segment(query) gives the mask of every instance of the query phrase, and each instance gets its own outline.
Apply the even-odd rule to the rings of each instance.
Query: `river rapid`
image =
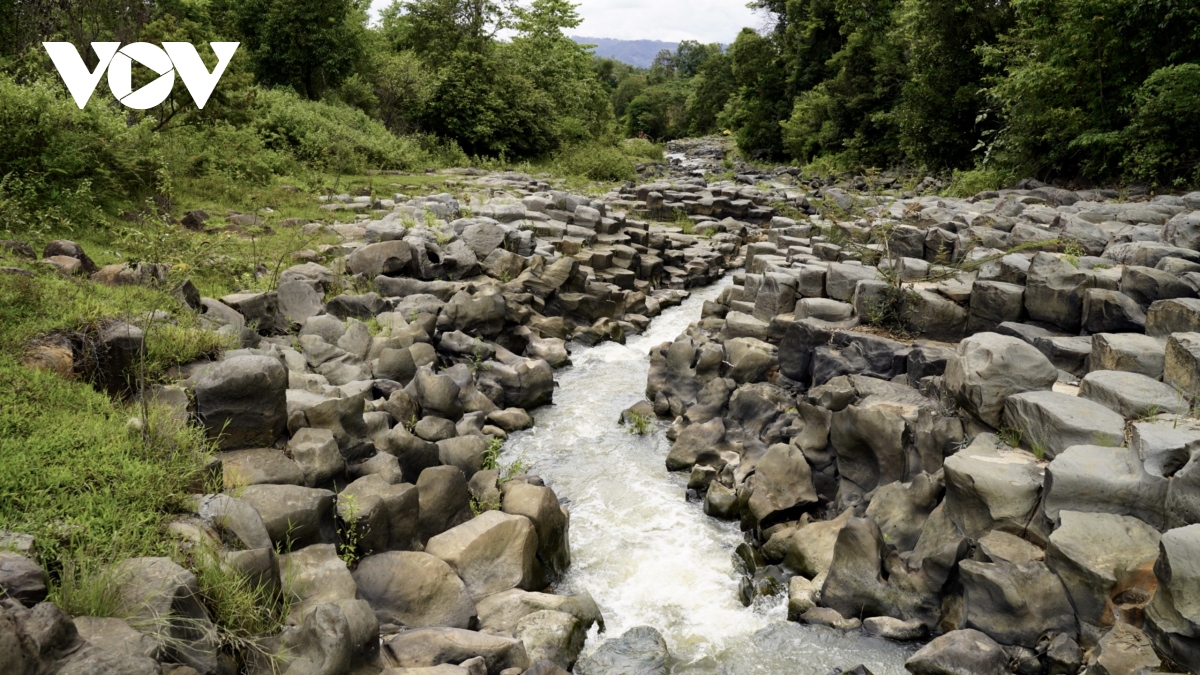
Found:
[[[665,425],[657,422],[651,433],[640,437],[617,423],[621,411],[644,398],[651,348],[674,339],[699,317],[704,300],[713,300],[728,281],[695,291],[683,304],[663,312],[644,334],[629,338],[627,346],[611,343],[574,350],[573,365],[558,372],[554,403],[535,412],[536,427],[514,435],[507,444],[502,462],[524,461],[553,488],[571,513],[572,570],[558,588],[559,593],[590,592],[603,611],[608,633],[589,636],[587,651],[635,626],[648,625],[660,630],[671,649],[673,673],[827,675],[831,670],[864,664],[876,675],[904,675],[903,662],[916,648],[823,627],[800,625],[786,620],[786,595],[746,608],[738,600],[738,577],[731,554],[743,538],[737,524],[705,517],[700,503],[688,503],[684,498],[687,475],[667,473],[664,462],[669,448]]]

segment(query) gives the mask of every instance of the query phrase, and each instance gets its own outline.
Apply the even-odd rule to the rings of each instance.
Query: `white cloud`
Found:
[[[745,0],[577,0],[580,14],[584,20],[581,26],[571,33],[585,36],[635,40],[642,39],[673,41],[692,39],[707,43],[715,42],[731,43],[743,27],[762,28],[764,17],[748,8]],[[372,7],[377,11],[390,4],[391,0],[373,0]]]

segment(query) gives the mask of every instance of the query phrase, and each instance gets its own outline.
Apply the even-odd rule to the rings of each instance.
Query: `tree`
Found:
[[[493,47],[496,34],[508,25],[509,15],[499,3],[493,0],[396,0],[381,13],[382,29],[397,49],[411,49],[423,58],[436,58],[461,50],[481,54]]]
[[[214,0],[211,11],[228,13],[243,42],[243,46],[251,56],[258,81],[265,84],[290,86],[314,100],[349,76],[362,56],[366,27],[366,0]]]

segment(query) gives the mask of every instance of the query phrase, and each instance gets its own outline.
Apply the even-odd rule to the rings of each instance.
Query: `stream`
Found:
[[[503,462],[524,461],[552,487],[571,513],[572,568],[557,590],[563,593],[589,591],[603,611],[608,633],[589,636],[587,651],[635,626],[650,625],[664,634],[673,658],[672,673],[827,675],[831,670],[864,664],[876,675],[905,675],[903,663],[916,649],[850,632],[786,621],[786,594],[748,608],[738,601],[738,578],[731,555],[743,538],[737,525],[705,517],[700,503],[688,503],[684,497],[687,475],[667,473],[664,460],[669,449],[665,424],[656,423],[651,433],[640,437],[617,423],[621,411],[644,398],[651,348],[674,339],[699,318],[703,301],[715,299],[727,281],[694,291],[683,304],[663,312],[642,335],[630,337],[627,346],[609,342],[596,347],[574,349],[571,366],[556,373],[555,403],[535,412],[536,427],[514,435],[506,445]]]

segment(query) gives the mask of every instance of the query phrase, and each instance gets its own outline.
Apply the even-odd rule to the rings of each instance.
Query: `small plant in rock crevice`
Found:
[[[499,468],[498,461],[503,449],[504,440],[494,436],[489,442],[488,446],[483,455],[482,470],[491,470]]]
[[[1023,432],[1019,429],[1012,427],[1005,427],[999,430],[998,435],[999,440],[1009,446],[1015,448],[1020,447],[1023,436]]]
[[[630,413],[628,421],[630,425],[629,433],[644,436],[650,432],[652,425],[652,421],[649,416],[638,413]]]
[[[362,538],[365,533],[359,531],[359,517],[362,513],[355,496],[342,493],[338,498],[339,506],[344,506],[345,515],[340,518],[343,525],[339,532],[338,556],[352,570],[362,558],[360,547]]]

